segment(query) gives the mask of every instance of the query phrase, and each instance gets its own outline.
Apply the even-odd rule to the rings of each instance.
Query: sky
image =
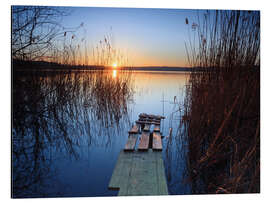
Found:
[[[196,20],[197,10],[167,9],[118,8],[77,7],[70,7],[71,13],[62,19],[62,25],[67,28],[72,27],[76,27],[83,23],[83,25],[76,33],[76,38],[87,40],[88,52],[97,45],[98,45],[99,41],[104,39],[104,36],[111,35],[112,37],[111,42],[113,47],[125,55],[128,59],[129,65],[136,66],[163,66],[186,67],[188,66],[187,56],[185,48],[185,44],[189,39],[188,34],[190,30],[186,24],[184,19],[188,18],[190,23]]]

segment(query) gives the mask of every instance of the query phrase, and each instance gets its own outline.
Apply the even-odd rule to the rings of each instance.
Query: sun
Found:
[[[115,68],[117,68],[117,63],[114,63],[113,66]]]

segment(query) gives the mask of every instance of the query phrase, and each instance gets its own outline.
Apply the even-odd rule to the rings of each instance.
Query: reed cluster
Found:
[[[116,77],[110,72],[104,71],[95,72],[94,74],[91,92],[94,103],[92,103],[93,110],[96,114],[98,118],[102,120],[102,124],[106,127],[112,126],[114,124],[112,121],[116,122],[118,124],[121,118],[128,113],[128,104],[132,99],[132,95],[134,94],[133,83],[132,75],[130,71],[118,70]]]
[[[124,52],[114,47],[112,41],[112,34],[109,34],[97,43],[94,47],[88,43],[86,37],[81,37],[83,38],[78,37],[76,33],[79,32],[83,24],[76,30],[69,32],[64,32],[63,36],[59,36],[55,41],[55,42],[49,49],[46,55],[37,58],[37,60],[45,61],[59,64],[63,65],[76,66],[86,66],[93,65],[97,66],[110,67],[114,64],[117,64],[117,66],[128,66],[129,63],[128,58]]]
[[[193,193],[237,193],[260,192],[260,14],[256,11],[209,11],[198,15],[198,23],[193,23],[191,26],[193,33],[196,37],[196,41],[190,41],[186,45],[189,61],[192,67],[196,67],[194,72],[192,72],[186,89],[186,97],[184,106],[185,112],[181,123],[184,127],[188,143],[188,154],[187,163],[189,167],[189,176],[191,183]],[[190,25],[187,18],[186,20],[187,27]]]
[[[43,191],[35,191],[37,183],[40,187],[46,184],[46,180],[48,176],[53,175],[51,164],[55,158],[53,155],[60,151],[67,159],[80,158],[80,151],[83,147],[100,146],[107,146],[111,144],[112,136],[120,136],[119,132],[125,132],[125,124],[130,124],[129,119],[128,102],[132,101],[133,93],[133,88],[131,74],[128,72],[119,73],[115,78],[111,71],[49,71],[33,70],[27,71],[15,69],[13,73],[12,105],[12,188],[14,197],[25,197],[32,194],[39,194]],[[102,139],[98,138],[102,135]]]
[[[117,64],[117,66],[128,66],[129,62],[128,60],[127,53],[125,53],[121,50],[114,47],[113,40],[112,29],[109,35],[105,36],[104,35],[104,39],[99,41],[99,42],[92,50],[92,56],[90,57],[92,61],[93,61],[95,65],[106,66],[112,66],[113,64]]]

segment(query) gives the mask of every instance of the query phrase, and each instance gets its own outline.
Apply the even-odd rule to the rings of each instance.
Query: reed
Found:
[[[199,13],[198,20],[202,17],[202,21],[191,25],[193,32],[196,37],[196,41],[190,41],[186,46],[189,61],[192,67],[197,67],[199,71],[192,72],[186,89],[186,97],[184,106],[185,114],[181,122],[184,127],[188,143],[188,154],[187,163],[189,167],[189,176],[191,183],[193,193],[243,193],[254,192],[256,193],[260,191],[260,14],[256,11],[208,11],[203,14]],[[190,25],[187,18],[186,20],[187,27]]]

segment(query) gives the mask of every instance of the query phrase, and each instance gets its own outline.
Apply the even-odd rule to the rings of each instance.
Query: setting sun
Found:
[[[117,63],[114,63],[113,66],[115,68],[117,68]]]

